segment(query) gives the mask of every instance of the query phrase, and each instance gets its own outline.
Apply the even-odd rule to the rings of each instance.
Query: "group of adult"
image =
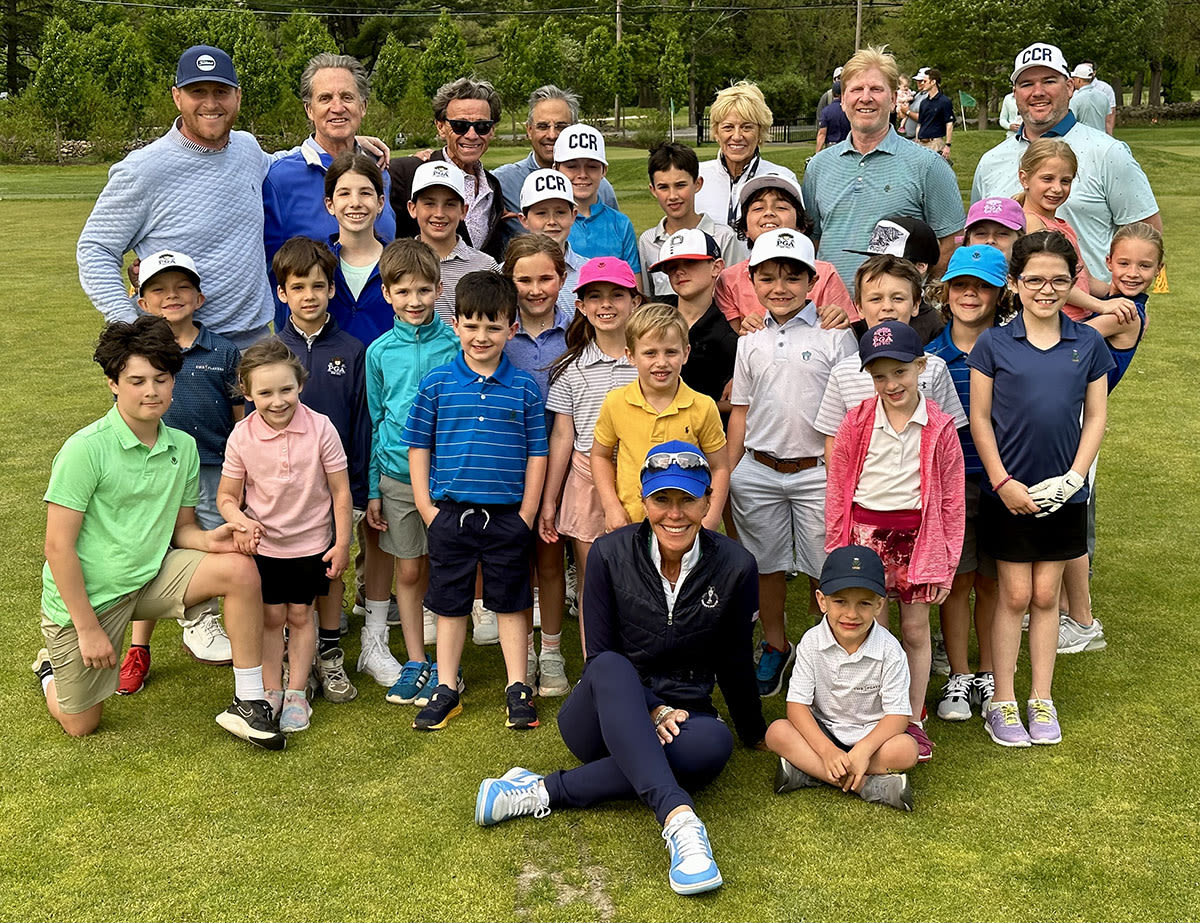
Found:
[[[599,540],[594,551],[610,576],[585,588],[589,660],[578,688],[564,704],[571,747],[586,765],[553,781],[557,804],[582,806],[610,797],[637,794],[664,821],[691,802],[688,790],[716,776],[731,754],[732,736],[710,713],[714,676],[723,672],[738,734],[750,746],[761,743],[764,724],[753,700],[750,631],[756,593],[755,568],[742,548],[699,527],[706,485],[694,484],[643,528]],[[325,240],[337,228],[324,208],[324,174],[336,154],[373,142],[358,136],[370,97],[368,76],[359,62],[344,55],[317,55],[302,74],[301,94],[313,131],[298,149],[273,156],[263,152],[251,134],[233,130],[242,95],[231,59],[217,48],[197,45],[180,58],[172,94],[180,115],[165,135],[115,165],[78,242],[78,264],[83,290],[108,319],[131,319],[137,311],[121,276],[123,256],[177,248],[194,258],[207,298],[198,319],[243,348],[268,332],[275,306],[266,268],[274,248],[296,233]],[[843,280],[852,280],[877,220],[894,214],[917,218],[934,229],[944,265],[966,220],[954,170],[935,148],[909,142],[893,126],[900,76],[893,56],[872,47],[850,57],[837,77],[849,136],[814,155],[803,177],[803,197],[819,259],[833,263]],[[981,158],[971,198],[1016,193],[1018,161],[1032,139],[1061,136],[1076,151],[1080,172],[1062,214],[1077,230],[1089,272],[1108,279],[1103,257],[1116,227],[1139,220],[1162,226],[1150,185],[1126,145],[1072,115],[1072,72],[1056,46],[1038,42],[1018,54],[1011,80],[1021,128]],[[527,158],[489,172],[481,164],[500,117],[500,100],[489,84],[465,77],[441,87],[433,101],[433,117],[444,146],[430,156],[454,162],[466,175],[469,206],[460,234],[473,245],[495,254],[514,225],[521,183],[533,170],[553,166],[554,140],[579,117],[577,97],[555,87],[542,87],[531,98],[525,129],[532,148]],[[740,188],[756,176],[778,173],[795,181],[792,171],[763,157],[772,117],[758,88],[742,82],[719,92],[710,112],[719,154],[702,165],[697,208],[724,225],[736,222]],[[408,194],[419,157],[391,160],[387,173],[388,200],[375,226],[381,239],[415,233],[407,212]],[[678,632],[700,632],[668,650],[643,609],[665,580]],[[643,690],[665,688],[687,675],[686,707],[669,710]],[[615,193],[606,182],[600,195],[615,206]]]

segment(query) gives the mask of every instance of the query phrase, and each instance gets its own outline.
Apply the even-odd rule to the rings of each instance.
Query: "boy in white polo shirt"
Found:
[[[622,213],[605,205],[599,198],[600,183],[607,173],[608,165],[603,135],[596,128],[580,123],[569,127],[561,133],[555,143],[555,168],[566,176],[571,185],[574,200],[578,213],[569,236],[573,248],[587,259],[602,257],[619,257],[631,267],[637,276],[641,273],[636,234],[629,218]]]
[[[872,802],[907,811],[913,810],[912,792],[905,771],[917,764],[917,742],[904,731],[910,718],[908,665],[900,644],[875,618],[886,604],[884,567],[876,552],[863,546],[849,545],[830,552],[823,566],[817,600],[825,617],[801,639],[788,692],[787,718],[774,721],[767,730],[766,745],[781,758],[773,786],[777,794],[828,784]]]
[[[728,436],[733,470],[730,487],[733,518],[740,539],[758,561],[763,642],[757,671],[760,695],[777,695],[796,649],[787,642],[784,614],[787,592],[786,573],[797,570],[813,577],[820,573],[824,558],[825,475],[823,434],[815,428],[815,415],[834,365],[857,352],[853,335],[847,330],[824,330],[808,293],[816,279],[814,248],[809,238],[792,228],[767,231],[756,239],[749,262],[752,285],[766,312],[764,328],[739,338],[733,378]]]

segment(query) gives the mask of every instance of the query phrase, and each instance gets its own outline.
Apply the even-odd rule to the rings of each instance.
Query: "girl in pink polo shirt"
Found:
[[[317,645],[313,609],[316,597],[329,591],[329,581],[343,574],[349,559],[352,507],[346,457],[338,434],[329,418],[299,403],[306,372],[300,362],[278,338],[267,338],[243,352],[238,376],[245,396],[258,408],[237,425],[229,438],[218,493],[218,509],[227,521],[247,527],[237,540],[239,550],[255,557],[262,582],[264,687],[282,733],[306,730],[312,713],[304,692]],[[283,628],[288,627],[289,689],[282,690]]]

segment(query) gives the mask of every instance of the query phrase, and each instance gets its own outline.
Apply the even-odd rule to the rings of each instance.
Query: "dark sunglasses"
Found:
[[[494,128],[496,121],[489,119],[472,120],[458,119],[446,119],[452,130],[456,135],[465,136],[473,127],[477,135],[482,136],[489,134]]]

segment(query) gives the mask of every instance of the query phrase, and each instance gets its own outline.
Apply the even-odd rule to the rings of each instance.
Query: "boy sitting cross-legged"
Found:
[[[451,362],[431,371],[422,380],[400,440],[409,446],[409,466],[415,504],[428,529],[430,576],[425,605],[438,615],[436,684],[429,702],[417,715],[413,727],[419,730],[439,730],[462,711],[460,662],[466,634],[466,619],[473,609],[476,569],[482,564],[484,605],[497,614],[500,642],[507,674],[507,727],[518,729],[537,727],[538,720],[527,678],[527,616],[533,605],[530,571],[534,524],[539,508],[548,451],[543,400],[534,377],[514,367],[503,354],[504,345],[516,333],[517,294],[513,281],[487,270],[463,276],[456,291],[454,327],[463,351]]]

